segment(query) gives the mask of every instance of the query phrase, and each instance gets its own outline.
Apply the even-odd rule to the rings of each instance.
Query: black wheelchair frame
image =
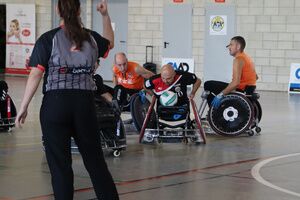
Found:
[[[4,100],[0,100],[0,130],[2,131],[6,131],[10,132],[15,125],[15,120],[17,113],[15,105],[13,101],[9,95],[7,93]]]
[[[101,146],[99,145],[103,150],[111,150],[114,157],[118,157],[121,155],[121,151],[125,151],[127,146],[126,141],[126,137],[124,125],[122,120],[118,113],[114,111],[114,110],[110,104],[111,103],[106,102],[106,100],[100,96],[95,98],[96,109],[97,117],[99,125],[100,130],[99,131],[99,136],[101,139]],[[78,153],[78,148],[75,143],[75,142],[72,137],[71,148],[72,152],[74,153]]]

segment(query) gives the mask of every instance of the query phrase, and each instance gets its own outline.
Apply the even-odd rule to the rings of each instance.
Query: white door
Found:
[[[109,14],[111,18],[112,25],[114,30],[115,38],[114,44],[115,44],[114,48],[110,51],[109,56],[105,59],[101,59],[100,63],[100,67],[98,68],[97,73],[101,75],[105,81],[111,81],[113,76],[112,73],[112,68],[114,61],[114,54],[118,52],[123,52],[127,54],[127,45],[128,19],[128,0],[109,0],[108,3]],[[101,14],[96,11],[96,6],[99,0],[93,0],[92,23],[92,29],[96,31],[102,35],[102,21]]]
[[[229,44],[230,40],[235,34],[236,21],[235,20],[235,7],[231,5],[225,5],[221,6],[213,5],[206,5],[205,28],[205,33],[204,56],[204,81],[211,80],[216,80],[226,82],[230,82],[232,77],[232,62],[233,58],[229,54],[226,45]]]
[[[163,25],[163,58],[192,58],[192,4],[167,4],[164,6]]]

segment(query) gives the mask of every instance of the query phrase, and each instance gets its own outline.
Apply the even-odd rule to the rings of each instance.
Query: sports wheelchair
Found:
[[[99,132],[99,136],[101,139],[101,147],[99,143],[99,146],[104,150],[112,150],[112,153],[114,157],[118,157],[121,155],[121,151],[123,151],[127,148],[126,141],[126,137],[125,130],[122,119],[120,118],[120,114],[113,109],[111,103],[108,103],[103,97],[95,95],[95,100],[97,119],[99,126],[100,130]],[[72,139],[71,145],[71,149],[73,153],[77,153],[78,152],[78,148],[76,145],[74,140]]]
[[[207,119],[211,128],[212,128],[214,132],[220,135],[227,136],[236,136],[246,132],[249,136],[253,136],[256,132],[258,135],[261,131],[261,128],[259,127],[259,123],[262,117],[262,109],[260,103],[258,102],[259,94],[255,92],[255,86],[247,86],[245,91],[236,91],[224,96],[221,102],[221,105],[216,109],[212,107],[209,108],[208,111]],[[207,96],[211,93],[208,91],[204,91],[201,96],[202,100],[198,112],[200,116],[203,116],[207,103]]]
[[[190,101],[195,120],[191,120],[190,115],[190,110],[189,105],[177,106],[163,106],[158,104],[156,96],[152,96],[152,99],[141,129],[139,138],[139,142],[150,143],[158,142],[160,143],[164,143],[182,142],[187,143],[190,141],[196,144],[202,143],[206,144],[206,136],[202,128],[200,119],[197,110],[195,102],[192,100]],[[155,113],[154,107],[157,103],[157,108]]]
[[[14,103],[10,96],[8,94],[8,87],[6,82],[1,80],[0,83],[0,130],[3,131],[11,131],[12,127],[16,126],[15,125],[15,118],[17,114],[16,108]]]
[[[142,90],[141,91],[131,94],[127,94],[123,96],[122,97],[122,105],[118,105],[120,104],[115,100],[113,100],[112,105],[118,112],[123,113],[128,113],[131,115],[131,119],[124,121],[123,122],[127,124],[133,124],[138,132],[140,131],[150,103],[149,101],[146,97],[146,92]],[[116,89],[104,84],[101,76],[97,74],[96,73],[93,77],[97,87],[97,91],[99,92],[95,92],[100,95],[100,94],[109,93],[112,97],[114,94],[114,90]],[[121,89],[120,92],[121,94]]]

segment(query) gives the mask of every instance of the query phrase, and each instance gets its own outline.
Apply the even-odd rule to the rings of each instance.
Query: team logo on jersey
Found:
[[[180,84],[177,84],[175,87],[175,92],[177,93],[178,97],[179,97],[183,96],[183,92],[181,90]]]
[[[70,67],[66,66],[68,67],[63,67],[59,68],[59,73],[62,74],[68,74],[66,73],[71,74],[91,74],[93,70],[91,67]]]
[[[177,92],[177,93],[181,91],[181,89],[178,85],[176,88],[175,86],[175,92]]]

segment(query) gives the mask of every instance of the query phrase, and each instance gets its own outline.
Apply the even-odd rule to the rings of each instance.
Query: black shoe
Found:
[[[117,115],[121,115],[121,110],[117,101],[118,100],[114,100],[113,98],[112,103],[112,107],[115,113],[117,113]]]

